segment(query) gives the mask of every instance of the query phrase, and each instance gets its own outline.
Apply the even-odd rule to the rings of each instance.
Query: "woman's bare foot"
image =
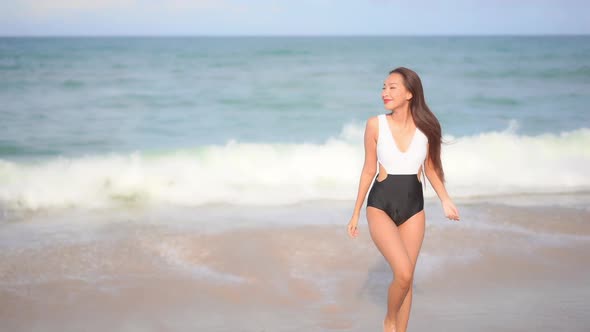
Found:
[[[395,324],[395,320],[391,320],[387,317],[386,317],[383,322],[384,332],[396,332]]]

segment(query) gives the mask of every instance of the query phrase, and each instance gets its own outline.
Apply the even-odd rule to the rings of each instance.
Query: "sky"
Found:
[[[228,35],[236,36],[251,35],[494,35],[590,34],[590,0],[403,0],[177,0],[0,0],[0,36],[35,36],[58,35],[76,36],[97,35],[147,35],[151,36],[168,35],[205,35],[209,36]]]

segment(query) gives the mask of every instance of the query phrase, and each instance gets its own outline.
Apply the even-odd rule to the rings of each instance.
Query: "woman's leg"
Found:
[[[400,236],[398,228],[387,214],[381,210],[371,207],[367,207],[366,211],[370,234],[373,241],[388,263],[393,272],[395,277],[388,290],[388,303],[386,319],[385,318],[386,331],[393,331],[400,307],[411,285],[413,270],[411,261]]]
[[[423,209],[422,211],[413,216],[398,227],[398,230],[404,246],[412,264],[412,277],[414,274],[415,268],[420,249],[423,241],[425,230],[425,214]],[[409,319],[413,293],[412,290],[412,283],[410,283],[410,288],[400,308],[397,318],[396,325],[397,329],[396,332],[405,332],[407,328]]]

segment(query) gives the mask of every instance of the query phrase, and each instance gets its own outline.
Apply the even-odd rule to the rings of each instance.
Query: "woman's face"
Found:
[[[412,95],[406,88],[403,83],[403,78],[401,74],[395,73],[391,73],[386,79],[383,86],[382,93],[382,98],[384,103],[384,107],[389,110],[399,109],[397,108],[403,107],[407,104],[412,97]]]

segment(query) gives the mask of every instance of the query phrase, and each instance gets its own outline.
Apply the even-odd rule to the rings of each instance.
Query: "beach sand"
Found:
[[[96,224],[85,232],[64,233],[42,243],[10,244],[6,238],[29,235],[32,229],[52,228],[37,221],[3,224],[3,249],[0,253],[0,322],[4,331],[378,331],[385,311],[387,287],[393,276],[386,262],[371,241],[365,220],[361,220],[359,239],[350,239],[346,233],[346,219],[338,223],[312,223],[253,226],[207,231],[194,227],[172,227],[173,221],[154,223],[112,221]],[[590,271],[590,212],[580,208],[511,206],[499,204],[476,203],[462,206],[462,220],[458,223],[443,219],[436,203],[430,202],[427,208],[427,231],[415,274],[413,305],[408,331],[586,331],[590,321],[590,286],[587,281]],[[327,215],[323,206],[316,208],[324,220],[347,214],[347,208],[336,206],[332,215]]]

